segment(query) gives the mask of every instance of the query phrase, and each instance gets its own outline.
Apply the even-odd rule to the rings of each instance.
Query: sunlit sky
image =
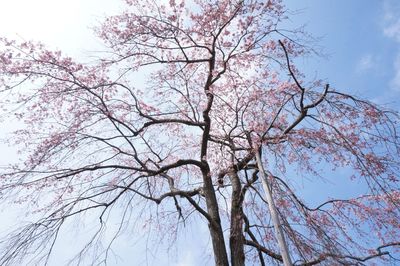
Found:
[[[389,105],[393,108],[399,109],[400,85],[400,1],[396,0],[287,0],[287,7],[297,15],[291,17],[292,25],[306,24],[306,30],[316,37],[321,37],[318,46],[322,48],[327,57],[306,59],[302,62],[304,69],[312,78],[316,76],[325,79],[332,87],[350,92],[379,103]],[[121,1],[115,0],[2,0],[0,6],[0,35],[16,39],[20,39],[41,41],[53,48],[62,50],[73,56],[80,57],[85,56],[87,51],[94,50],[100,47],[98,41],[93,37],[92,28],[98,24],[106,14],[115,14],[122,8]],[[164,250],[162,256],[169,259],[165,264],[187,266],[204,265],[204,254],[196,248],[196,243],[194,235],[198,233],[194,228],[189,228],[187,236],[182,237],[181,243],[187,243],[179,252],[179,259],[171,258],[166,255]],[[144,253],[130,250],[131,245],[118,245],[121,257],[120,265],[137,265],[137,257]],[[3,212],[2,217],[2,223],[14,223],[13,217],[7,217]],[[159,265],[156,260],[149,258],[149,265]],[[203,247],[210,244],[207,239],[199,246]],[[0,158],[0,164],[4,164],[1,160],[5,158],[4,154]],[[202,233],[206,233],[206,228],[202,228]],[[129,241],[129,238],[123,238],[122,241]],[[206,263],[212,264],[212,259]]]
[[[386,95],[390,95],[389,99],[400,91],[400,5],[400,1],[394,0],[347,0],[290,0],[285,1],[290,10],[297,14],[290,18],[295,25],[306,24],[306,30],[316,37],[322,37],[318,44],[328,54],[328,58],[313,59],[307,62],[310,66],[310,71],[314,71],[319,77],[327,78],[329,82],[341,87],[363,93],[367,92],[378,100],[385,102]],[[1,2],[0,15],[0,34],[18,39],[39,40],[55,48],[65,51],[74,56],[80,56],[89,50],[95,50],[100,41],[93,37],[92,28],[98,24],[106,14],[113,14],[122,9],[121,0],[71,0],[67,1],[59,0],[9,0]]]
[[[6,35],[16,39],[35,40],[48,44],[52,47],[66,51],[70,54],[75,56],[82,55],[83,51],[89,50],[93,50],[93,46],[97,45],[97,41],[94,37],[92,28],[100,23],[106,14],[114,14],[121,10],[121,6],[122,1],[116,0],[113,1],[107,0],[37,0],[33,1],[27,0],[3,0],[0,6],[0,31],[2,36]]]

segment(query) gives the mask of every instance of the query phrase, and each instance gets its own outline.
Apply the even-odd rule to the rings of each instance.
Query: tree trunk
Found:
[[[223,232],[220,219],[218,205],[213,185],[212,184],[211,175],[209,169],[207,171],[203,171],[204,188],[204,192],[206,201],[207,211],[211,219],[211,222],[209,222],[209,229],[212,241],[215,263],[216,266],[229,266],[228,258],[225,244]]]
[[[265,193],[273,224],[275,230],[275,234],[279,247],[283,261],[285,266],[293,266],[289,255],[288,247],[286,243],[278,214],[277,210],[272,197],[272,192],[270,186],[268,185],[263,165],[261,160],[260,151],[257,151],[256,156],[257,164],[259,171],[261,175],[261,179]]]
[[[245,264],[244,244],[243,227],[243,212],[240,199],[241,187],[239,178],[236,172],[230,174],[232,189],[231,212],[230,244],[231,264],[233,266],[244,266]]]
[[[209,224],[209,228],[212,240],[215,263],[216,266],[227,266],[229,265],[227,255],[223,233],[221,226],[216,227],[215,229],[212,224]]]

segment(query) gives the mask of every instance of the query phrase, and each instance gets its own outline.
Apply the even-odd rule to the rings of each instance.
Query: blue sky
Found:
[[[335,88],[399,109],[400,85],[400,1],[396,0],[287,0],[287,5],[290,10],[297,11],[297,15],[291,17],[292,25],[306,24],[306,30],[316,37],[322,37],[318,44],[323,50],[327,57],[303,59],[304,71],[312,77],[316,76],[326,80]],[[91,37],[90,28],[100,21],[103,14],[111,12],[115,13],[119,8],[115,0],[89,0],[81,1],[77,0],[63,1],[45,0],[37,0],[34,5],[32,0],[15,0],[1,6],[0,13],[0,36],[5,34],[14,38],[19,38],[41,40],[51,46],[65,50],[74,55],[82,55],[83,51],[96,49],[97,42]],[[170,257],[171,265],[187,266],[204,265],[205,254],[198,249],[198,242],[187,240],[188,236],[182,236],[181,241],[182,250],[176,253],[181,255],[181,260],[175,260],[174,255]],[[121,255],[125,262],[118,265],[126,265],[126,260],[133,262],[131,248],[120,244],[120,250],[125,250]],[[355,191],[357,184],[348,187],[347,194]],[[200,249],[210,244],[206,239],[200,245]],[[188,228],[188,234],[196,235],[194,228]],[[4,164],[5,156],[0,156],[0,165]],[[150,260],[150,265],[157,265],[157,260]],[[202,228],[202,233],[206,232],[206,228]],[[13,221],[5,217],[2,222],[6,220]],[[167,258],[166,253],[159,251]],[[128,237],[121,240],[128,241]],[[142,250],[133,253],[139,254]],[[213,260],[209,260],[211,266]]]
[[[317,46],[325,56],[308,58],[301,60],[302,70],[306,72],[311,79],[315,77],[323,79],[334,88],[397,110],[400,108],[400,1],[394,0],[347,0],[305,0],[299,1],[291,0],[286,2],[288,8],[298,14],[291,17],[292,25],[306,24],[306,30],[319,40]],[[296,181],[297,188],[312,205],[329,197],[345,198],[362,194],[367,192],[367,188],[362,180],[349,181],[348,177],[352,173],[347,169],[340,169],[334,173],[329,172],[329,166],[320,166],[324,174],[328,177],[327,181],[319,181],[303,179]]]
[[[372,0],[368,1],[360,0],[325,0],[321,1],[311,0],[296,1],[290,0],[288,6],[293,10],[301,10],[295,21],[306,23],[308,32],[317,37],[322,37],[319,43],[328,57],[315,60],[314,58],[305,64],[309,73],[316,72],[320,78],[325,78],[333,86],[338,89],[347,91],[383,104],[390,104],[392,108],[398,108],[397,98],[400,92],[400,1],[392,0]]]

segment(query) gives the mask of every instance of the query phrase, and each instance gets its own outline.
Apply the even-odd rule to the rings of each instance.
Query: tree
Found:
[[[289,31],[280,29],[281,21],[286,18],[285,8],[280,0],[258,1],[170,1],[164,4],[153,1],[126,0],[128,10],[120,15],[107,18],[97,32],[108,48],[95,63],[80,63],[56,51],[51,51],[41,44],[1,39],[0,65],[2,93],[9,100],[1,106],[27,126],[16,132],[13,142],[21,148],[22,164],[8,166],[1,174],[1,198],[35,208],[36,222],[25,225],[9,235],[2,250],[0,265],[12,265],[25,256],[46,264],[66,221],[84,214],[98,218],[98,229],[75,259],[78,265],[90,249],[99,251],[101,256],[93,259],[93,265],[107,259],[113,242],[129,222],[158,223],[174,235],[180,223],[203,222],[208,224],[216,265],[279,264],[284,260],[278,247],[273,226],[281,231],[294,265],[360,265],[369,260],[386,261],[399,252],[400,226],[400,193],[398,183],[399,159],[398,114],[373,103],[339,91],[318,80],[307,82],[305,76],[294,66],[295,59],[311,53],[312,49],[300,41],[307,36],[301,29]],[[366,183],[370,193],[347,199],[333,198],[321,203],[308,203],[294,187],[293,180],[305,175],[316,180],[325,177],[321,171],[327,164],[335,170],[352,169],[352,178]],[[107,227],[107,218],[114,209],[121,209],[120,227],[102,251],[98,245]],[[261,184],[264,179],[272,195],[270,202],[266,202]],[[272,224],[269,208],[273,202],[276,206],[277,222]],[[261,165],[265,168],[266,178],[260,177]]]

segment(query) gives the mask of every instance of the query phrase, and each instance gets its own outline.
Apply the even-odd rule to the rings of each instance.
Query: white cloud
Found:
[[[400,2],[395,0],[385,0],[383,3],[384,16],[383,17],[383,34],[389,38],[393,39],[395,41],[400,45]],[[399,49],[395,60],[393,63],[394,71],[394,75],[390,82],[391,87],[396,90],[400,90],[400,49]]]
[[[398,21],[393,21],[393,22],[388,24],[384,29],[384,34],[389,37],[394,39],[398,42],[400,42],[400,18],[396,20]]]
[[[384,18],[384,22],[389,22],[398,21],[399,19],[398,13],[400,10],[400,2],[397,0],[384,0],[383,3],[383,7],[384,15],[383,20]]]
[[[395,77],[394,75],[393,79],[392,79],[390,84],[393,89],[398,90],[400,91],[400,53],[398,53],[397,57],[394,63]]]
[[[360,59],[357,64],[356,69],[357,72],[360,73],[370,70],[374,68],[376,64],[376,59],[371,54],[367,54],[360,58]]]

